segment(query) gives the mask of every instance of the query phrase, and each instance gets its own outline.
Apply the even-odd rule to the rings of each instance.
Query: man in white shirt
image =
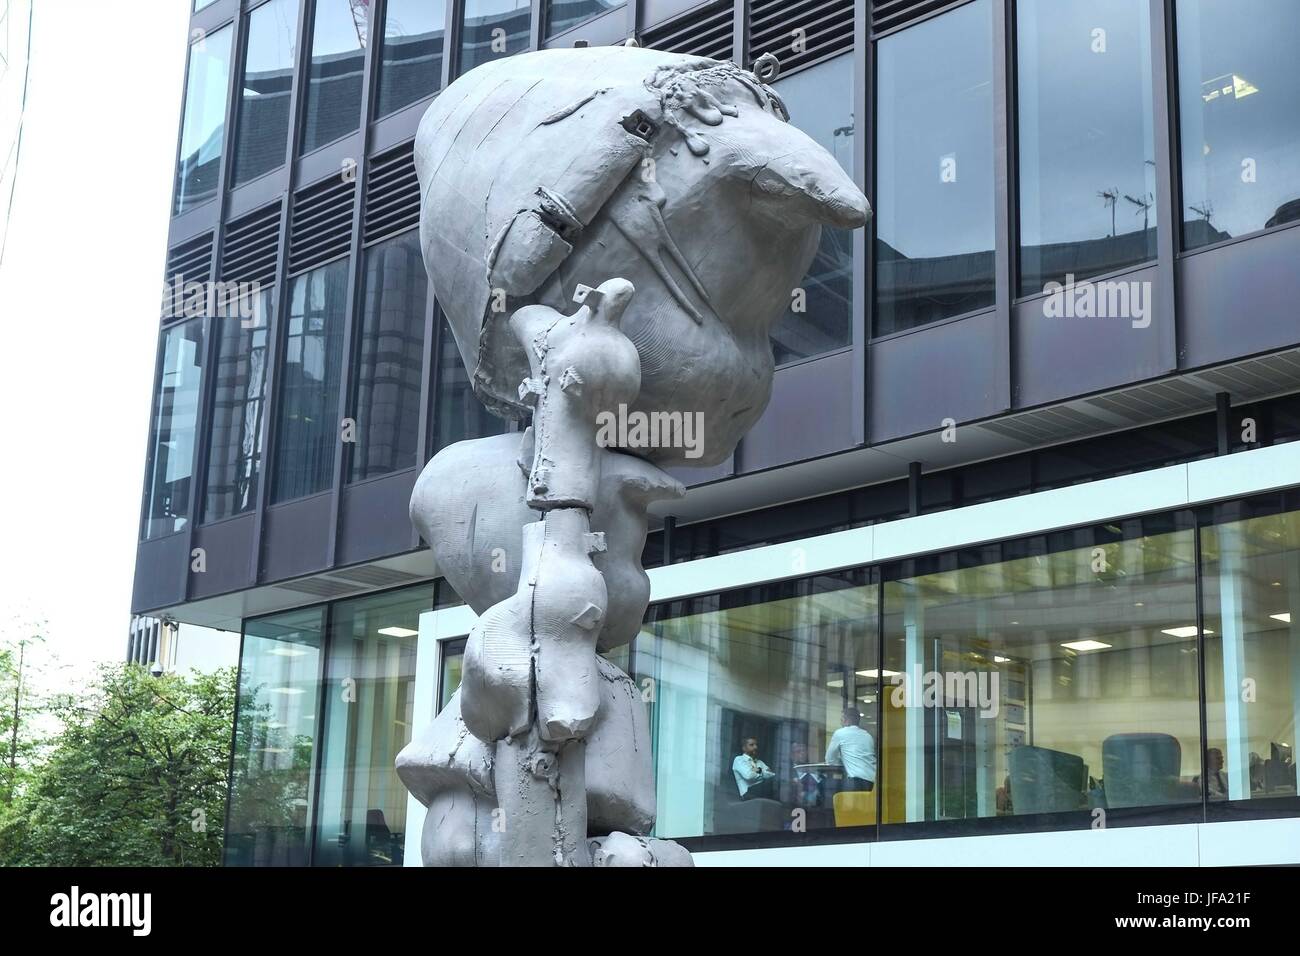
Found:
[[[764,798],[777,799],[776,775],[758,756],[758,738],[750,736],[743,741],[743,753],[734,757],[732,769],[741,800]]]
[[[832,736],[825,758],[825,763],[841,765],[844,769],[845,778],[840,788],[840,792],[853,791],[869,791],[873,790],[876,773],[876,757],[873,739],[869,732],[859,726],[861,715],[857,707],[845,707],[842,716],[842,725]]]

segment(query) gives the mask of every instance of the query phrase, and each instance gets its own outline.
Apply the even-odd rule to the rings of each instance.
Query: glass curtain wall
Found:
[[[994,305],[994,164],[992,0],[977,0],[879,40],[877,44],[877,112],[875,248],[876,298],[875,334],[885,335],[987,308]]]
[[[866,787],[875,781],[876,710],[881,683],[877,670],[877,592],[866,568],[654,606],[636,643],[634,658],[638,685],[653,687],[651,711],[652,743],[657,767],[658,835],[669,837],[810,830],[874,824],[876,800]]]
[[[375,115],[382,117],[434,93],[441,87],[442,78],[447,12],[445,0],[389,0],[385,5],[383,34]]]
[[[360,127],[362,89],[368,30],[368,4],[355,4],[347,0],[315,0],[309,79],[306,94],[302,152],[306,153],[356,131]]]
[[[1264,514],[1244,503],[1218,506],[1215,526],[1202,530],[1202,545],[1207,707],[1206,793],[1210,801],[1247,800],[1297,796],[1295,756],[1296,731],[1300,714],[1300,511]]]
[[[215,31],[201,35],[190,44],[178,167],[173,202],[173,214],[179,214],[214,198],[216,194],[224,149],[225,118],[234,28],[232,24]]]
[[[170,327],[162,332],[160,347],[160,367],[146,471],[147,479],[142,538],[149,539],[183,530],[188,522],[193,485],[194,449],[198,415],[202,394],[202,369],[206,324],[205,319],[197,318]]]
[[[623,0],[546,0],[544,7],[545,24],[544,35],[548,39],[606,12],[624,5]]]
[[[407,792],[393,768],[397,754],[411,739],[414,704],[416,649],[420,614],[433,606],[434,585],[428,584],[336,604],[332,607],[328,646],[316,843],[314,866],[389,866],[402,864],[406,824]]]
[[[429,283],[423,263],[418,229],[379,243],[365,250],[362,309],[357,372],[351,411],[356,424],[356,442],[352,445],[350,480],[356,481],[416,466],[419,440],[420,404],[425,346],[424,335]]]
[[[1165,519],[1134,519],[1105,527],[1048,534],[1016,543],[906,562],[887,575],[883,590],[884,666],[890,685],[882,712],[882,822],[924,822],[1200,803],[1201,759],[1195,578],[1195,537],[1189,513]]]
[[[1047,282],[1067,283],[1067,275],[1081,280],[1156,258],[1156,196],[1150,23],[1148,5],[1126,0],[1019,0],[1016,9],[1019,129],[1020,295],[1042,293]]]
[[[276,438],[273,504],[325,491],[332,486],[335,455],[343,435],[338,413],[342,371],[344,328],[348,312],[347,295],[349,260],[344,258],[290,280],[289,303]]]
[[[828,352],[852,344],[853,253],[853,231],[823,226],[820,247],[801,286],[804,296],[797,312],[793,304],[774,329],[771,337],[775,361],[778,365]],[[851,176],[853,168],[855,123],[853,112],[853,56],[844,55],[777,82],[776,88],[789,108],[793,123],[833,155]]]
[[[479,65],[526,50],[529,44],[532,0],[465,0],[461,28],[459,74],[463,74]]]
[[[502,434],[509,430],[508,423],[489,412],[474,394],[468,373],[460,357],[450,325],[443,319],[439,344],[438,392],[434,407],[437,418],[435,452],[459,441]]]
[[[271,0],[250,12],[245,51],[244,73],[239,95],[233,179],[236,187],[283,165],[286,159],[298,19],[298,0]]]
[[[225,853],[226,866],[302,866],[308,862],[309,835],[313,814],[312,771],[320,690],[320,661],[324,622],[323,606],[247,622],[243,639]]]
[[[253,300],[251,317],[225,316],[219,319],[220,335],[217,347],[215,392],[213,402],[203,521],[211,522],[249,511],[256,505],[262,462],[262,438],[264,426],[267,347],[274,288],[263,288]]]
[[[1189,249],[1300,220],[1300,79],[1300,59],[1296,53],[1300,27],[1300,5],[1289,0],[1178,0],[1175,10],[1181,135],[1183,244]]]

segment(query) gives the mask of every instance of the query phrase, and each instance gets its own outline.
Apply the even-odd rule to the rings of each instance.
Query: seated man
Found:
[[[876,757],[873,739],[869,732],[859,726],[861,715],[857,707],[849,706],[844,709],[842,716],[842,725],[832,736],[825,758],[826,764],[838,764],[844,768],[845,778],[840,787],[841,792],[856,791],[869,791],[873,789],[876,772]]]
[[[743,753],[734,758],[732,768],[741,801],[760,798],[778,799],[776,775],[758,756],[758,742],[756,737],[750,736],[743,740]]]

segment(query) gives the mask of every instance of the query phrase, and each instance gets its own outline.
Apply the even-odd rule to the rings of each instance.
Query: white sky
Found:
[[[35,0],[30,72],[24,135],[7,246],[0,277],[0,641],[44,623],[50,646],[68,668],[61,683],[83,673],[97,660],[121,660],[125,654],[175,151],[187,40],[189,0],[157,0],[128,4],[106,0]],[[12,142],[21,71],[0,64],[0,163]],[[0,0],[0,15],[10,6],[10,38],[26,35],[27,0]],[[0,178],[0,234],[9,194],[8,174]],[[0,55],[4,54],[6,25],[0,20]]]

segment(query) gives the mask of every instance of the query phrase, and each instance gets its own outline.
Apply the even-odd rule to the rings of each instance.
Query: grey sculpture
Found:
[[[628,643],[637,633],[649,599],[649,582],[640,564],[650,504],[685,493],[659,466],[722,462],[763,412],[773,384],[770,326],[785,312],[815,253],[823,224],[860,227],[870,214],[866,199],[828,153],[792,125],[779,96],[756,75],[728,63],[626,47],[542,51],[489,63],[460,78],[440,95],[421,122],[414,154],[422,192],[421,237],[427,267],[478,397],[495,413],[530,423],[524,431],[450,446],[428,463],[411,498],[411,519],[433,550],[439,570],[480,617],[467,642],[461,690],[397,758],[397,773],[428,810],[421,847],[424,865],[690,865],[690,855],[674,844],[648,838],[655,812],[647,711],[633,680],[598,654]]]

